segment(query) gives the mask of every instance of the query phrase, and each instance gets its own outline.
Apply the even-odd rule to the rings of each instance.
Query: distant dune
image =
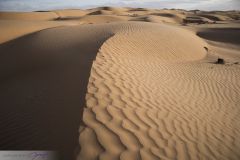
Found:
[[[113,160],[117,159],[126,160],[153,160],[157,159],[170,160],[236,160],[240,159],[240,63],[240,53],[239,40],[240,34],[239,11],[220,11],[210,12],[195,10],[190,11],[180,10],[163,10],[140,8],[101,7],[85,10],[63,10],[28,12],[24,13],[0,12],[0,100],[0,146],[1,150],[58,150],[62,159],[95,160]]]

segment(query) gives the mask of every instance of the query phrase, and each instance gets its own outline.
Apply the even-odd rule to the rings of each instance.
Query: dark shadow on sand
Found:
[[[240,43],[240,29],[238,28],[210,28],[212,29],[208,29],[201,31],[200,30],[197,34],[198,36],[208,40],[210,40],[218,42],[230,43],[232,44],[239,45]]]
[[[83,108],[85,105],[85,97],[92,64],[100,47],[111,35],[99,36],[97,42],[95,34],[90,32],[84,35],[92,36],[94,38],[84,37],[83,33],[89,31],[77,31],[81,28],[73,27],[67,30],[63,28],[57,28],[45,30],[28,35],[8,42],[0,45],[0,150],[56,150],[60,152],[61,159],[74,159],[74,151],[78,145],[78,139],[79,135],[78,131],[82,118]],[[70,33],[75,31],[77,34]],[[78,37],[81,39],[78,42]]]

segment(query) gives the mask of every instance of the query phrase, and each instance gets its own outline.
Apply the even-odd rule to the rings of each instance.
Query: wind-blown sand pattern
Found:
[[[0,33],[4,36],[0,37],[0,73],[1,78],[0,93],[1,97],[0,128],[0,149],[55,149],[62,152],[63,159],[73,159],[73,152],[78,160],[113,160],[117,159],[126,160],[159,160],[236,160],[240,159],[240,107],[240,81],[239,22],[236,20],[240,17],[238,11],[220,12],[212,12],[173,10],[160,10],[102,7],[88,10],[64,10],[30,13],[0,13]],[[217,58],[223,58],[226,64],[216,64]]]
[[[193,34],[176,28],[163,25],[143,24],[129,24],[122,30],[106,41],[102,46],[93,65],[88,86],[87,101],[87,107],[84,111],[83,117],[86,127],[81,130],[80,137],[80,142],[82,149],[78,159],[192,159],[239,159],[240,155],[238,152],[240,146],[239,135],[239,108],[237,108],[239,101],[239,75],[234,73],[239,72],[239,68],[229,66],[228,68],[220,66],[191,60],[199,60],[205,56],[206,52],[204,48],[205,44]],[[224,74],[228,79],[222,79],[218,77]]]

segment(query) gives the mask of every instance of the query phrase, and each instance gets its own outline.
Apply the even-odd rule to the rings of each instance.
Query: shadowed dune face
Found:
[[[149,11],[145,8],[132,8],[134,9],[130,9],[129,11]]]
[[[166,13],[154,13],[151,15],[154,15],[166,17],[170,17],[171,18],[176,16],[174,14]]]
[[[113,12],[106,10],[98,10],[100,11],[95,11],[88,14],[89,15],[96,15],[107,14],[111,14]]]
[[[4,120],[11,119],[12,121],[10,129],[2,120],[1,127],[2,133],[0,139],[2,149],[47,149],[58,150],[63,153],[62,157],[69,157],[77,146],[78,129],[82,114],[82,110],[85,105],[85,95],[92,63],[102,43],[115,33],[116,41],[120,40],[119,44],[128,47],[127,44],[137,44],[124,49],[129,52],[117,51],[120,55],[125,57],[132,56],[140,58],[144,58],[144,54],[152,53],[152,60],[181,59],[184,57],[189,60],[202,58],[205,54],[202,44],[198,46],[198,41],[201,43],[193,34],[184,30],[180,29],[183,33],[178,32],[175,27],[168,28],[166,25],[131,23],[114,23],[107,25],[100,25],[68,27],[62,27],[44,30],[5,43],[0,45],[1,83],[0,89],[2,111],[0,117]],[[196,46],[188,46],[185,40],[181,41],[171,39],[164,41],[157,40],[173,34],[176,38],[188,35],[197,41]],[[185,49],[178,52],[166,48],[170,47],[171,43],[175,44],[179,43],[183,44]],[[145,34],[158,35],[157,37],[154,36],[139,43],[140,38],[137,32]],[[196,47],[201,50],[195,55],[186,55]],[[126,41],[123,39],[127,33],[131,34],[131,38]],[[137,51],[139,55],[134,55]],[[140,48],[144,49],[141,52]]]
[[[219,17],[213,15],[207,14],[200,14],[199,16],[205,17],[211,20],[216,21],[221,21],[224,20]]]
[[[62,159],[69,159],[73,158],[73,153],[77,146],[78,132],[79,125],[81,121],[83,107],[85,106],[85,97],[91,66],[99,47],[112,34],[103,30],[99,31],[92,31],[92,27],[74,27],[58,28],[41,31],[0,45],[0,70],[1,76],[0,95],[1,99],[0,103],[1,109],[0,115],[1,119],[0,124],[1,131],[0,138],[0,146],[1,150],[58,150]]]
[[[79,20],[80,18],[81,17],[77,17],[73,16],[74,17],[59,17],[53,20],[58,21],[71,20]]]
[[[207,23],[215,23],[210,20],[206,18],[198,16],[187,16],[187,17],[183,19],[183,23],[187,24],[190,23],[204,24]]]
[[[240,80],[240,64],[239,43],[239,30],[230,27],[239,28],[239,22],[232,19],[239,17],[239,12],[235,11],[219,12],[204,12],[197,10],[190,11],[180,10],[157,10],[141,8],[127,8],[101,7],[87,10],[58,10],[46,12],[22,13],[0,13],[0,149],[17,150],[59,150],[61,159],[98,160],[157,160],[161,159],[172,160],[216,160],[223,159],[240,160],[240,119],[239,114]],[[213,22],[214,18],[223,22]],[[207,39],[208,45],[202,38]],[[182,25],[185,20],[187,24]]]
[[[210,40],[220,42],[229,43],[233,44],[238,45],[240,44],[240,29],[238,28],[212,28],[208,29],[201,31],[198,32],[197,35],[208,40]]]

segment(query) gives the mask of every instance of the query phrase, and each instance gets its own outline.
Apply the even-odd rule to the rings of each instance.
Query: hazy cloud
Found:
[[[192,9],[212,10],[239,10],[240,8],[240,0],[122,0],[121,3],[122,1],[121,5],[131,6],[136,7],[141,7],[160,8],[173,8]]]

